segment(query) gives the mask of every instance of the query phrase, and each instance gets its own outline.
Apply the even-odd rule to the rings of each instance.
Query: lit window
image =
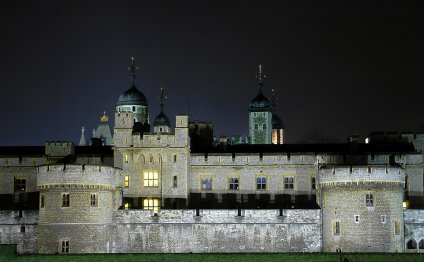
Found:
[[[212,179],[210,178],[202,178],[201,181],[201,189],[204,190],[212,190]]]
[[[312,177],[311,182],[311,189],[314,190],[316,189],[316,178],[314,177]]]
[[[98,203],[97,198],[97,194],[91,194],[90,199],[90,203],[91,207],[96,207],[97,205],[97,201]]]
[[[42,194],[40,196],[40,208],[44,208],[45,204],[45,196],[46,195]]]
[[[155,212],[153,213],[158,213],[159,209],[159,199],[154,199],[156,198],[150,199],[144,199],[143,202],[143,209],[148,210],[152,210]]]
[[[265,177],[257,177],[256,180],[257,178],[256,185],[257,183],[257,188],[255,189],[260,190],[266,190],[267,186],[267,178]]]
[[[129,161],[129,159],[128,154],[125,154],[125,163],[128,163]]]
[[[69,207],[70,205],[70,197],[68,193],[64,193],[63,195],[62,193],[62,207]]]
[[[20,192],[18,191],[25,192],[26,190],[26,179],[16,179],[15,177],[15,192]]]
[[[69,253],[69,240],[62,240],[61,243],[60,253],[65,254]]]
[[[369,207],[373,207],[374,205],[374,201],[373,194],[369,193],[370,194],[366,194],[366,206]]]
[[[238,190],[239,188],[239,178],[229,178],[229,189],[232,190]]]
[[[284,188],[287,189],[294,189],[294,178],[292,177],[285,177],[284,180]]]
[[[354,217],[355,223],[359,223],[360,219],[360,216],[358,215],[354,215]]]
[[[334,221],[333,224],[333,234],[336,235],[340,235],[340,222],[338,221]]]
[[[124,187],[128,188],[130,183],[129,175],[125,175],[124,178]]]
[[[144,172],[144,187],[158,187],[159,184],[158,173],[157,171],[148,171]]]
[[[124,202],[124,209],[128,210],[130,207],[130,203],[126,202],[125,204]]]

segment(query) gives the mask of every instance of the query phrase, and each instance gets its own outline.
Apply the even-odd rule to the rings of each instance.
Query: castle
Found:
[[[200,252],[424,252],[424,184],[423,175],[424,133],[373,133],[362,143],[353,135],[346,144],[284,144],[284,123],[273,111],[276,105],[262,94],[263,78],[261,67],[258,76],[259,93],[249,105],[249,143],[238,144],[223,138],[212,146],[212,125],[206,122],[190,121],[188,115],[176,115],[174,130],[164,111],[163,89],[161,95],[160,113],[154,120],[151,133],[148,102],[144,94],[137,89],[135,83],[134,62],[132,58],[130,88],[119,96],[114,117],[113,146],[107,130],[109,119],[104,115],[92,141],[87,147],[83,129],[79,147],[70,142],[46,142],[44,146],[28,147],[0,147],[0,244],[16,244],[19,253],[49,254],[87,253]]]

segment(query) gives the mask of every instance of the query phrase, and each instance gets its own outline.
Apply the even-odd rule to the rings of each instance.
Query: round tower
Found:
[[[319,179],[320,203],[322,211],[323,252],[403,252],[403,210],[402,206],[403,198],[403,190],[405,182],[405,170],[399,166],[347,166],[331,167],[327,166],[319,170]]]
[[[136,88],[135,81],[136,76],[134,71],[138,68],[135,65],[135,58],[131,56],[131,63],[129,68],[130,72],[130,86],[128,90],[121,94],[116,104],[116,112],[134,112],[134,121],[143,124],[150,124],[149,117],[148,104],[145,95]]]
[[[122,185],[120,169],[97,165],[75,165],[56,164],[38,167],[37,186],[40,193],[39,228],[38,250],[41,253],[109,253],[112,225],[113,211],[121,205],[121,194],[119,186]]]
[[[258,80],[259,92],[256,97],[252,99],[250,103],[249,110],[249,136],[251,144],[272,144],[272,106],[270,100],[264,96],[262,92],[264,75],[262,75],[262,67],[263,66],[259,65],[258,72]]]

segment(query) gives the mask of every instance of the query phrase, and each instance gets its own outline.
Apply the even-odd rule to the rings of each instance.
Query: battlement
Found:
[[[333,166],[324,168],[319,171],[319,186],[322,187],[330,186],[357,185],[368,183],[383,183],[388,184],[399,185],[404,186],[405,182],[405,171],[401,167],[385,166],[347,166],[337,167]]]
[[[46,142],[45,143],[45,155],[48,157],[62,157],[72,155],[76,154],[75,153],[75,145],[73,142],[65,141],[48,141]]]
[[[99,165],[74,165],[56,164],[54,165],[46,165],[38,167],[37,185],[38,189],[45,189],[50,187],[63,186],[96,186],[116,187],[122,184],[121,179],[121,170],[112,167]]]
[[[115,128],[132,128],[134,125],[134,113],[132,112],[115,112]]]
[[[207,166],[226,165],[230,166],[235,165],[287,165],[294,164],[299,165],[303,164],[308,165],[312,165],[316,163],[316,158],[314,154],[295,154],[289,153],[277,154],[255,153],[234,153],[236,154],[228,153],[192,153],[191,156],[190,163],[192,166],[203,165]]]

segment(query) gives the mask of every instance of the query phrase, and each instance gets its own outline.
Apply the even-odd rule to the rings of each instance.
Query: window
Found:
[[[424,239],[421,239],[419,242],[419,246],[418,244],[419,248],[420,249],[424,249]]]
[[[333,224],[333,235],[340,235],[340,222],[338,221],[334,221]]]
[[[232,190],[238,190],[239,188],[239,178],[229,178],[229,189]]]
[[[127,202],[125,203],[124,204],[124,209],[127,210],[130,208],[130,204],[131,203]]]
[[[177,176],[175,174],[173,177],[173,188],[177,188],[178,184]]]
[[[202,178],[201,181],[201,189],[204,190],[212,190],[212,179],[210,178]]]
[[[369,193],[367,194],[366,195],[366,206],[369,207],[373,207],[374,205],[374,201],[373,194]]]
[[[159,184],[158,173],[157,171],[148,171],[144,172],[144,187],[158,187]]]
[[[132,109],[133,112],[137,111],[136,110],[135,106],[133,106]]]
[[[70,203],[70,197],[68,193],[64,193],[63,195],[62,193],[62,207],[69,207]]]
[[[129,161],[129,159],[128,154],[125,154],[125,163],[128,163]]]
[[[254,127],[255,130],[258,130],[258,124],[255,124]]]
[[[152,198],[148,198],[143,200],[143,209],[148,210],[152,210],[155,212],[153,213],[158,213],[159,209],[159,199]]]
[[[15,192],[20,192],[18,191],[25,192],[26,190],[26,179],[16,179],[15,177]]]
[[[263,126],[263,130],[266,130],[266,124],[263,124],[262,128]]]
[[[149,157],[149,162],[152,163],[154,162],[153,156],[151,154]]]
[[[417,244],[415,240],[414,239],[410,239],[407,243],[407,249],[417,249]]]
[[[90,203],[91,207],[96,207],[98,203],[96,202],[98,202],[97,199],[97,194],[93,193],[92,193],[90,197]]]
[[[284,180],[284,188],[287,189],[294,189],[294,178],[292,177],[285,177]]]
[[[354,215],[354,217],[355,223],[359,223],[360,219],[360,215]]]
[[[256,189],[259,190],[266,190],[267,186],[267,178],[265,177],[259,177],[255,178],[257,179],[256,183],[257,185]]]
[[[20,229],[21,234],[22,233],[25,233],[25,226],[22,225]]]
[[[177,155],[173,155],[173,162],[176,163],[177,161]]]
[[[395,235],[400,235],[400,223],[397,219],[395,222]]]
[[[45,196],[46,195],[42,194],[40,196],[40,208],[44,208],[45,204]]]
[[[125,175],[124,178],[124,187],[128,188],[130,183],[129,176],[130,175]]]
[[[62,240],[61,242],[60,253],[65,254],[69,253],[69,240]]]
[[[384,223],[382,224],[386,223],[386,215],[381,215],[381,223]]]
[[[317,178],[313,177],[311,179],[311,188],[312,190],[316,190],[316,179]]]

